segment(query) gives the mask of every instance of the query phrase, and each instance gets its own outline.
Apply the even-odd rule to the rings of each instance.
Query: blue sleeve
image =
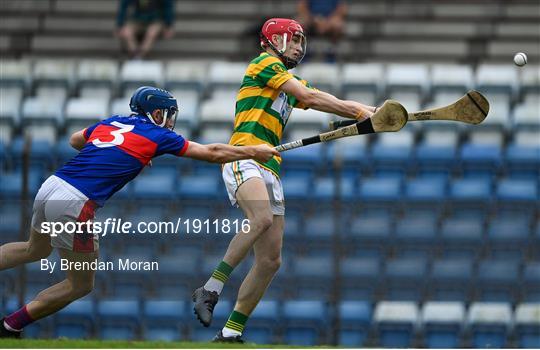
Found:
[[[159,143],[156,152],[156,156],[164,154],[172,154],[178,156],[182,156],[185,152],[190,142],[180,135],[168,130],[164,130],[164,133],[160,137]]]
[[[92,133],[98,125],[99,125],[103,122],[99,122],[97,123],[92,125],[84,129],[83,134],[84,138],[87,140],[89,139]]]

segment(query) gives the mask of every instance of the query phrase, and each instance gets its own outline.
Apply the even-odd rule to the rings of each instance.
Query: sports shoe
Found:
[[[195,304],[194,307],[194,312],[199,320],[205,327],[209,327],[211,323],[212,319],[213,313],[214,308],[218,301],[219,297],[217,292],[205,290],[204,287],[200,287],[193,292],[192,299]]]
[[[0,338],[14,338],[16,339],[21,338],[21,333],[23,332],[19,332],[11,331],[5,328],[4,323],[4,319],[6,318],[2,318],[1,320],[0,318]]]
[[[217,343],[244,343],[244,341],[241,337],[241,335],[239,335],[232,337],[224,337],[221,329],[216,335],[212,341],[212,342]]]

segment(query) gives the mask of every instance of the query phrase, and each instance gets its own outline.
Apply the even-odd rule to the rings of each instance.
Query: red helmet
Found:
[[[260,33],[261,45],[269,46],[279,57],[288,69],[292,69],[301,61],[305,54],[306,50],[306,40],[302,26],[296,21],[292,19],[280,18],[271,18],[264,23]],[[300,58],[293,58],[284,56],[288,44],[295,35],[300,36],[302,44],[302,53]],[[277,49],[272,43],[272,36],[275,34],[283,36],[283,46],[281,49]]]

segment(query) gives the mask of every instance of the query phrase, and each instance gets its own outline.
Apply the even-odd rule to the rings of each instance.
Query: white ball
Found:
[[[527,56],[525,53],[519,52],[515,54],[514,58],[514,62],[517,66],[521,67],[527,64]]]

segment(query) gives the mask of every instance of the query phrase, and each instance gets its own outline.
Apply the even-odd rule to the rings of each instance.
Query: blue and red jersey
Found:
[[[179,135],[170,130],[153,124],[147,117],[139,115],[114,116],[89,127],[84,130],[84,136],[87,141],[79,154],[66,163],[63,167],[56,171],[55,175],[61,178],[76,188],[100,206],[116,192],[120,190],[123,186],[136,177],[152,158],[165,154],[173,154],[181,157],[186,150],[189,142]]]

